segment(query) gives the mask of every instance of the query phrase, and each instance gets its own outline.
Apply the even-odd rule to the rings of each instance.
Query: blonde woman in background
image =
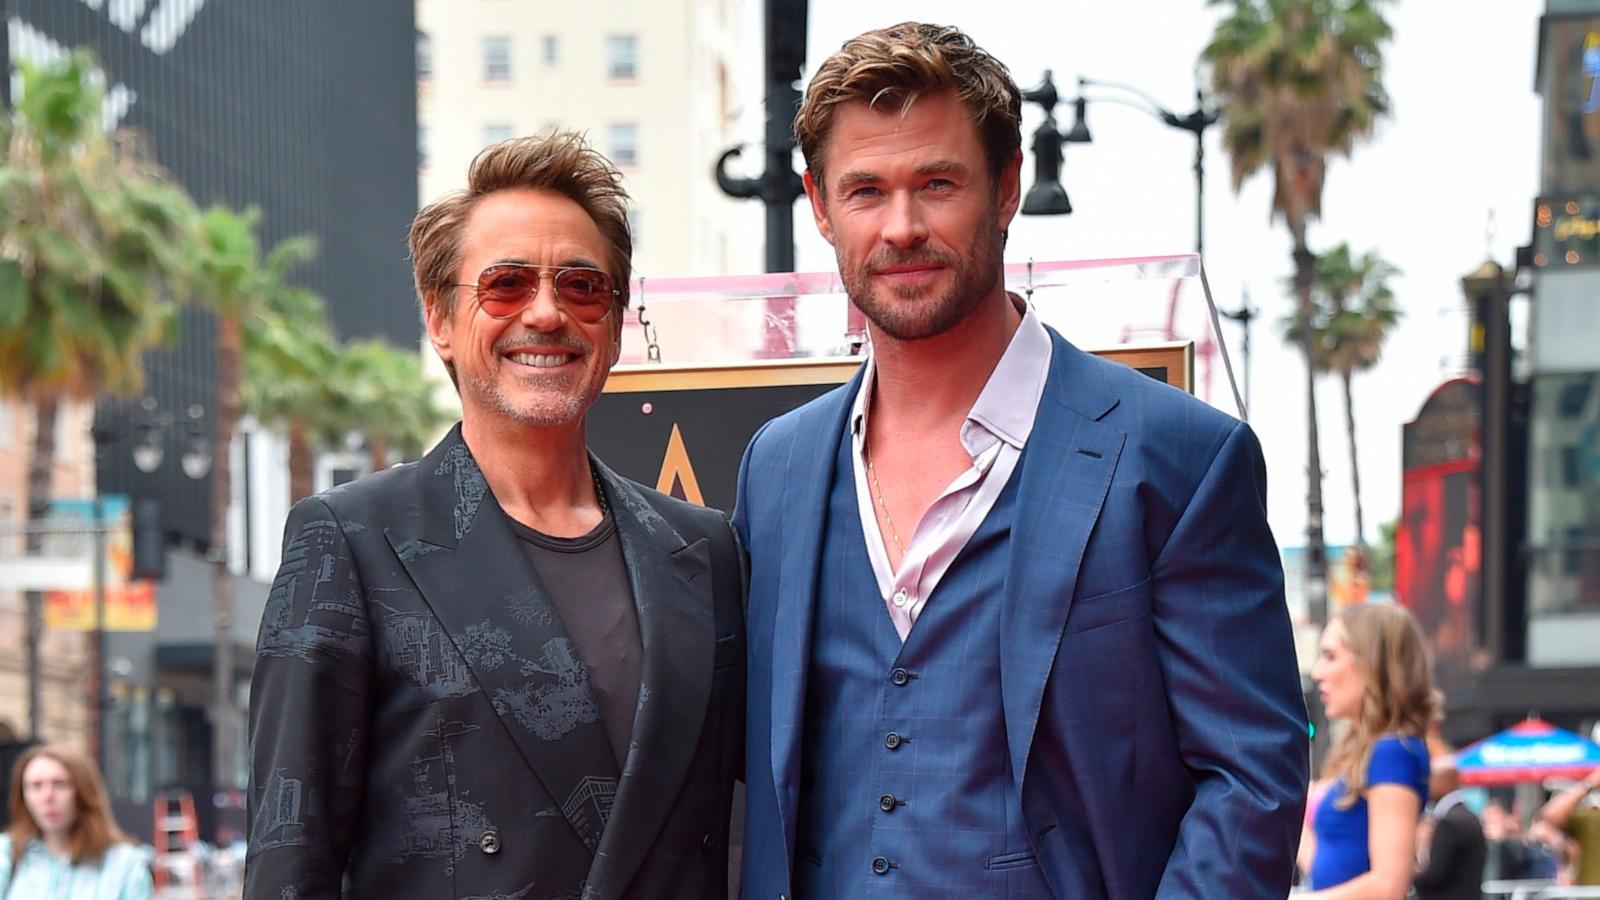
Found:
[[[11,823],[6,833],[0,836],[0,899],[16,900],[150,900],[154,887],[146,860],[112,820],[106,791],[95,765],[83,753],[60,744],[32,747],[19,757],[13,769],[9,805]]]
[[[1414,617],[1403,607],[1387,604],[1368,604],[1343,608],[1323,631],[1319,658],[1312,671],[1326,715],[1345,726],[1322,772],[1327,788],[1313,813],[1300,853],[1315,900],[1398,900],[1405,897],[1416,863],[1416,830],[1428,793],[1430,766],[1425,737],[1436,703],[1426,645]]]

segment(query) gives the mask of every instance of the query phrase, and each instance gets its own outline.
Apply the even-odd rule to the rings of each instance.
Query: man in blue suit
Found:
[[[1076,350],[1003,288],[1002,245],[1019,201],[1020,93],[1003,66],[956,29],[909,23],[855,37],[817,69],[795,121],[815,223],[834,249],[851,300],[869,320],[871,356],[850,384],[764,426],[745,454],[735,520],[751,558],[744,896],[754,898],[1274,898],[1288,893],[1308,777],[1307,729],[1275,545],[1266,521],[1263,456],[1249,427],[1147,376]]]

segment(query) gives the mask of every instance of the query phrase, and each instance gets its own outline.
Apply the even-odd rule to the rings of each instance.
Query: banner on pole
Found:
[[[91,632],[96,626],[95,593],[92,578],[95,518],[95,500],[74,498],[53,500],[46,516],[47,532],[45,551],[48,556],[79,559],[90,575],[87,585],[79,588],[46,591],[44,609],[44,626],[49,629]],[[101,524],[110,526],[104,537],[105,565],[105,631],[152,631],[157,623],[155,583],[148,580],[129,580],[132,564],[132,539],[128,498],[122,494],[100,498]]]

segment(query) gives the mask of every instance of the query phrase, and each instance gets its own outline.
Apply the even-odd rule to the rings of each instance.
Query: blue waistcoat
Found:
[[[865,549],[852,466],[849,430],[839,444],[825,526],[806,699],[794,886],[797,900],[867,896],[949,898],[1050,896],[1026,834],[1008,753],[999,668],[999,624],[1008,545],[1019,480],[1015,475],[928,601],[903,646],[886,611]]]

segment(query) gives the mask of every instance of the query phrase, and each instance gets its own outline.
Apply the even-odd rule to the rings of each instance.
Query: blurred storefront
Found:
[[[1502,729],[1532,714],[1586,735],[1600,723],[1600,0],[1547,0],[1534,85],[1544,102],[1540,196],[1532,203],[1531,241],[1513,265],[1485,264],[1462,279],[1472,316],[1470,377],[1440,386],[1407,430],[1401,554],[1412,553],[1410,580],[1402,573],[1396,595],[1429,623],[1443,615],[1432,634],[1447,698],[1446,736],[1465,741]],[[1514,351],[1509,314],[1514,298],[1528,298],[1525,340]]]

